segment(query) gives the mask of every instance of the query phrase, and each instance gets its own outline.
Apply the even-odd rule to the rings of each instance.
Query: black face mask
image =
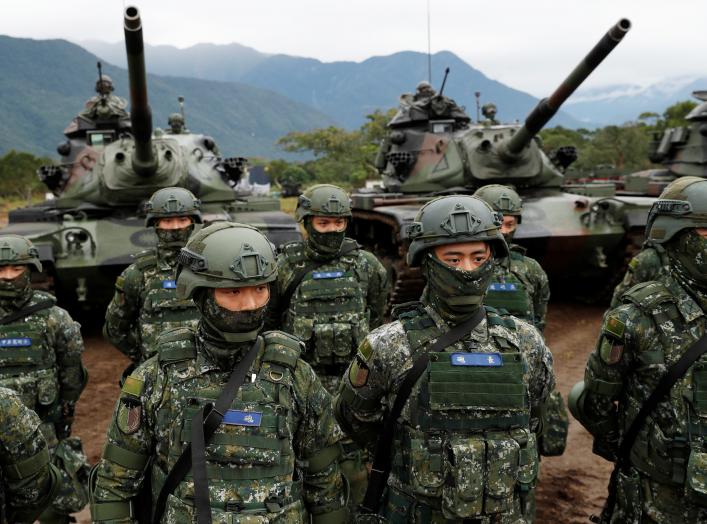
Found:
[[[707,239],[703,238],[693,229],[688,229],[682,231],[666,245],[666,250],[670,259],[672,273],[681,284],[689,290],[693,289],[702,293],[707,292]]]
[[[216,301],[213,288],[202,292],[195,301],[202,314],[202,320],[208,325],[210,332],[227,342],[235,343],[255,340],[264,323],[267,306],[252,310],[240,311],[231,311],[219,305]]]
[[[428,253],[423,260],[423,271],[427,279],[428,285],[426,292],[426,298],[444,319],[454,324],[458,323],[468,318],[476,312],[481,305],[495,270],[492,256],[474,271],[466,271],[448,265],[438,259],[432,254]]]
[[[22,304],[32,295],[31,282],[31,277],[29,269],[26,269],[21,275],[13,279],[0,279],[0,303],[7,305],[10,304]]]
[[[158,248],[173,250],[178,250],[185,246],[194,229],[194,225],[193,224],[187,227],[176,229],[171,229],[155,228],[156,233],[158,240]]]
[[[326,256],[333,256],[339,253],[345,237],[346,230],[338,232],[331,232],[323,233],[316,230],[312,224],[311,218],[308,217],[305,224],[305,229],[308,235],[307,238],[308,243],[312,250],[319,254]]]

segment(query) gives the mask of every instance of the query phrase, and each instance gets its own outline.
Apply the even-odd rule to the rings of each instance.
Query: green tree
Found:
[[[50,159],[37,157],[28,153],[11,150],[2,157],[0,157],[0,194],[6,198],[20,198],[25,200],[29,203],[33,198],[38,196],[46,190],[45,186],[40,182],[36,174],[37,169],[42,165],[50,163]]]

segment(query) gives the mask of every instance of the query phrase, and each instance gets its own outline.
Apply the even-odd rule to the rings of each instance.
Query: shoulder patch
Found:
[[[139,399],[144,389],[144,381],[136,376],[131,375],[126,378],[121,390],[123,394]]]
[[[611,365],[617,364],[620,361],[623,354],[624,346],[622,342],[617,340],[612,340],[606,337],[602,337],[600,344],[599,352],[601,358],[606,364]]]
[[[349,380],[353,387],[358,388],[363,387],[367,382],[369,374],[369,369],[365,362],[361,361],[360,357],[357,356],[354,361],[351,365],[349,372]]]
[[[125,277],[123,275],[119,275],[116,280],[115,287],[118,291],[123,292],[124,292]]]
[[[607,319],[604,325],[604,331],[614,336],[619,339],[623,339],[626,327],[625,323],[616,316],[610,315]]]
[[[357,352],[357,360],[361,360],[363,362],[368,362],[373,352],[373,348],[367,336],[359,346]]]

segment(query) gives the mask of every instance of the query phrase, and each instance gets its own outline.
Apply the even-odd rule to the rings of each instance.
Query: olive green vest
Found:
[[[477,518],[512,511],[514,502],[520,491],[529,489],[534,484],[538,469],[536,436],[529,429],[530,413],[526,358],[512,340],[501,335],[491,335],[496,349],[492,352],[469,349],[440,352],[430,355],[430,364],[408,402],[409,412],[403,416],[396,439],[393,471],[394,483],[409,495],[442,512],[447,519]],[[442,333],[421,305],[398,316],[406,333],[414,358]],[[499,324],[515,332],[515,322],[509,317],[500,316],[493,308],[487,307],[487,323],[490,328]]]
[[[327,262],[304,277],[292,296],[286,316],[284,330],[293,334],[306,343],[306,351],[303,358],[313,366],[317,372],[321,372],[321,366],[337,366],[341,369],[336,374],[341,375],[369,331],[369,313],[367,306],[368,274],[358,267],[359,252],[357,250]],[[312,262],[303,255],[304,249],[301,244],[293,243],[285,247],[284,254],[290,264],[295,268]],[[345,244],[353,241],[345,238]]]
[[[50,313],[51,307],[29,315],[10,324],[0,325],[0,387],[6,387],[15,391],[26,406],[36,412],[42,420],[42,431],[50,447],[55,446],[57,442],[54,426],[61,418],[61,409],[59,399],[59,385],[56,355],[47,325],[47,317]],[[35,291],[29,304],[47,300],[56,300],[52,296],[46,293]]]
[[[262,355],[253,365],[230,408],[224,415],[224,420],[211,439],[206,449],[207,468],[213,517],[220,522],[231,522],[229,514],[243,512],[264,517],[282,510],[296,514],[302,513],[301,488],[295,477],[295,452],[293,446],[293,435],[296,430],[293,409],[293,374],[300,352],[300,342],[283,332],[267,332],[262,334],[265,343]],[[191,440],[191,420],[201,406],[216,399],[227,381],[229,373],[219,372],[193,376],[185,370],[195,363],[196,346],[193,330],[180,329],[170,333],[160,348],[159,362],[167,376],[169,395],[156,414],[156,425],[170,427],[170,441],[158,445],[158,456],[152,471],[153,494],[157,497],[166,475]],[[166,515],[172,515],[176,522],[192,522],[195,512],[192,502],[193,492],[192,478],[190,473],[179,485],[167,502]]]
[[[151,357],[155,353],[157,340],[161,333],[180,327],[195,328],[199,317],[198,309],[191,299],[177,299],[176,294],[176,268],[160,262],[153,249],[138,254],[135,264],[143,276],[143,284],[141,298],[141,308],[139,316],[139,325],[141,344],[141,362]]]
[[[703,355],[671,390],[667,399],[659,404],[660,416],[649,416],[644,428],[639,434],[631,451],[630,459],[633,466],[656,481],[674,485],[685,485],[687,495],[699,504],[707,505],[707,355]],[[677,306],[680,298],[662,282],[655,281],[638,284],[623,295],[623,300],[634,304],[647,316],[652,319],[658,331],[659,342],[637,352],[634,356],[636,363],[635,375],[645,389],[635,389],[636,382],[628,381],[621,400],[622,410],[621,424],[625,432],[644,401],[671,365],[675,363],[704,332],[707,327],[707,317],[696,307],[686,318]],[[685,418],[679,423],[674,417]]]
[[[515,266],[523,259],[523,254],[511,250],[508,260],[510,270],[498,266],[484,299],[485,304],[497,309],[504,309],[515,316],[534,324],[533,304],[528,282],[522,278],[522,273],[516,270]]]

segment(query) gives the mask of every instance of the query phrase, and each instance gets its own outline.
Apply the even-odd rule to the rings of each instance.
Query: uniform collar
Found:
[[[466,338],[476,341],[482,342],[488,340],[489,337],[487,321],[485,315],[482,320]],[[449,332],[452,327],[429,305],[424,305],[426,311],[435,324],[437,328],[443,332]]]

